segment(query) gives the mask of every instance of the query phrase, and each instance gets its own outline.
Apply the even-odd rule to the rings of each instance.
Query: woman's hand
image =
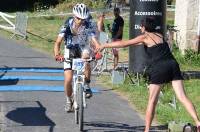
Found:
[[[99,46],[95,48],[95,53],[100,52],[104,49],[104,46],[103,45],[99,45]]]
[[[101,52],[105,49],[105,47],[103,43],[99,48],[98,51]]]
[[[101,46],[102,45],[97,44],[99,45],[96,45],[95,49],[95,53],[97,53],[99,50]]]

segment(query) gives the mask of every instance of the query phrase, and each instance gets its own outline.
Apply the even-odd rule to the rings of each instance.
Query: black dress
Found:
[[[173,56],[171,52],[167,43],[165,42],[163,43],[157,44],[151,47],[146,47],[145,45],[146,52],[149,58],[147,59],[148,63],[147,74],[149,78],[149,83],[152,84],[160,84],[167,83],[173,80],[183,80],[179,66],[179,65],[176,60]]]

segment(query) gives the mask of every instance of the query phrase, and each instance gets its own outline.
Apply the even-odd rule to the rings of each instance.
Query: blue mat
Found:
[[[0,91],[55,91],[59,92],[64,91],[64,87],[62,86],[34,86],[18,85],[14,85],[10,86],[0,86]],[[99,90],[95,88],[91,88],[91,89],[93,93],[97,93],[101,92]]]
[[[22,80],[40,80],[55,81],[63,81],[64,79],[64,77],[62,76],[2,76],[0,79],[1,80],[11,80],[15,79]]]
[[[0,68],[1,73],[2,72],[6,72],[4,71],[9,72],[34,72],[49,73],[63,73],[63,69],[61,68],[57,69],[59,68],[55,69],[55,68],[50,69],[52,68]]]

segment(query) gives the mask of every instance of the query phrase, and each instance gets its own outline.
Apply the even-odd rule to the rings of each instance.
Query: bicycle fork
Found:
[[[73,84],[74,82],[73,87],[73,92],[74,98],[74,102],[73,106],[74,104],[74,109],[78,110],[77,109],[79,108],[78,103],[78,95],[77,95],[79,88],[82,88],[83,90],[83,106],[85,109],[87,105],[86,104],[86,99],[85,94],[84,90],[85,92],[84,87],[84,82],[85,82],[83,78],[84,77],[78,76],[76,77],[75,78],[74,76],[73,81],[74,79]],[[81,87],[78,87],[79,83]]]

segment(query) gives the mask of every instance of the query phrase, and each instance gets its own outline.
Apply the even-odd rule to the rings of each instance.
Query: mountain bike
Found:
[[[74,71],[73,76],[73,107],[74,111],[75,123],[79,125],[79,130],[82,131],[83,131],[84,123],[84,109],[85,109],[87,105],[86,103],[85,88],[85,77],[84,73],[86,64],[88,62],[90,62],[95,59],[92,58],[86,59],[77,58],[79,59],[65,60],[67,59],[63,60],[67,62],[72,62],[72,70]]]

